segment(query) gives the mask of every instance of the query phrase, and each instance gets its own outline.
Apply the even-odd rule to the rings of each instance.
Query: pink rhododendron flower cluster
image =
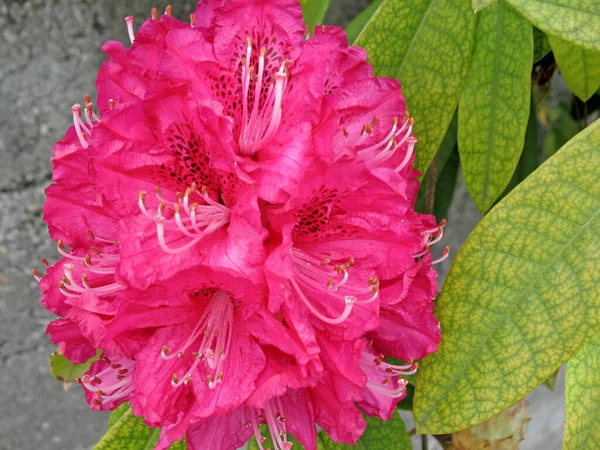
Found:
[[[266,424],[276,449],[290,449],[289,432],[308,449],[315,449],[317,423],[337,442],[355,443],[366,427],[361,412],[387,420],[406,393],[404,376],[416,372],[415,360],[435,351],[440,339],[439,324],[433,314],[437,278],[428,249],[442,238],[443,224],[414,211],[418,174],[411,166],[416,141],[398,82],[374,76],[363,49],[349,46],[342,28],[318,26],[311,37],[306,33],[300,8],[295,0],[207,0],[198,4],[189,24],[156,13],[134,33],[133,18],[126,18],[132,43],[128,50],[119,42],[107,42],[102,49],[110,56],[97,75],[98,114],[89,100],[73,107],[74,124],[53,150],[53,184],[46,189],[45,220],[63,258],[39,275],[43,306],[61,318],[51,321],[46,333],[72,363],[82,363],[102,349],[102,356],[80,380],[91,408],[106,411],[128,400],[134,413],[162,431],[158,449],[186,436],[190,449],[236,449],[254,435],[261,450],[264,440],[258,425]],[[404,362],[397,365],[386,362],[388,356]]]

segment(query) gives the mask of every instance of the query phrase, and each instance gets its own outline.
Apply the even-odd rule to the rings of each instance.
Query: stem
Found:
[[[422,450],[428,450],[427,435],[421,435],[421,446]]]
[[[435,202],[435,194],[437,178],[437,152],[433,159],[427,172],[427,181],[425,201],[425,213],[429,214],[433,214]]]

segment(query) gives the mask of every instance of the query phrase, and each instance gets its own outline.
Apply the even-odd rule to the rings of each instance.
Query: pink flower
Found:
[[[266,425],[276,449],[290,449],[289,433],[309,449],[315,449],[317,423],[337,442],[356,443],[366,425],[360,412],[388,419],[405,393],[405,376],[416,372],[416,360],[436,350],[441,335],[432,310],[437,284],[429,249],[442,239],[444,225],[414,211],[419,175],[411,166],[416,141],[399,85],[395,80],[375,78],[362,48],[349,47],[342,29],[318,26],[312,38],[305,34],[300,7],[294,0],[276,1],[208,0],[199,3],[189,25],[157,12],[135,32],[132,17],[126,19],[132,44],[130,50],[113,41],[103,46],[110,59],[103,64],[97,79],[99,115],[87,97],[84,108],[73,106],[74,125],[54,148],[52,185],[48,187],[44,215],[62,258],[42,276],[33,270],[43,292],[42,304],[58,316],[46,331],[73,363],[83,362],[101,348],[103,355],[80,381],[92,409],[113,409],[127,400],[149,426],[163,428],[158,449],[186,436],[190,449],[235,449],[254,436],[262,450],[261,424]],[[391,365],[384,359],[389,356],[405,362]]]

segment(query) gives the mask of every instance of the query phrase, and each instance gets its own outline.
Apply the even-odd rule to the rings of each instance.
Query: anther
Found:
[[[168,346],[166,345],[164,345],[161,350],[161,354],[164,356],[168,356]]]
[[[195,14],[194,13],[190,13],[189,17],[190,21],[190,24],[191,28],[194,28],[196,23],[195,16]]]
[[[178,358],[183,358],[184,356],[184,352],[178,352],[177,355]]]
[[[167,5],[165,9],[165,14],[170,17],[172,16],[172,5]]]
[[[159,19],[158,12],[156,8],[152,8],[151,13],[151,17],[153,20],[157,20]]]
[[[114,100],[113,99],[109,99],[109,108],[110,110],[114,110],[115,106]]]
[[[177,375],[177,374],[174,373],[172,376],[171,384],[174,386],[177,386],[179,383],[179,379]]]
[[[91,230],[87,230],[87,234],[90,239],[94,240],[95,238],[95,236]]]
[[[43,257],[40,257],[40,261],[44,266],[49,267],[50,265],[48,261]]]
[[[38,282],[40,281],[42,277],[38,270],[34,268],[31,270],[34,277]]]

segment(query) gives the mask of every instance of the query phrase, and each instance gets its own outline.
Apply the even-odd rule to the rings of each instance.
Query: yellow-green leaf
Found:
[[[600,50],[600,11],[600,6],[597,0],[506,0],[517,9],[533,24],[548,34],[577,44],[587,48]]]
[[[531,62],[533,58],[533,35],[532,26],[503,0],[499,0],[479,14],[472,65],[459,105],[459,126],[458,137],[459,149],[465,180],[475,204],[483,212],[487,211],[509,183],[517,165],[522,151],[529,114],[531,86]]]
[[[74,364],[69,360],[58,350],[50,356],[50,372],[52,376],[64,382],[70,382],[75,381],[75,379],[84,375],[94,361],[95,361],[100,357],[101,351],[98,351],[96,355],[85,362],[81,364]]]
[[[300,0],[304,18],[304,22],[312,29],[314,26],[323,24],[328,10],[330,5],[330,0]]]
[[[436,314],[441,322],[442,342],[437,352],[423,360],[418,374],[414,405],[416,425],[419,432],[441,434],[464,429],[486,420],[517,401],[546,379],[590,340],[600,326],[600,165],[600,120],[575,137],[492,209],[475,229],[459,252],[437,302]]]
[[[498,0],[472,0],[472,5],[473,9],[476,13],[480,11],[493,3]]]
[[[468,73],[476,20],[469,2],[464,0],[425,0],[417,2],[410,0],[388,0],[379,7],[358,37],[356,43],[366,48],[377,75],[395,77],[401,82],[408,109],[415,121],[414,128],[418,142],[416,146],[417,168],[424,173],[438,148],[451,121]]]
[[[374,0],[371,4],[354,18],[347,26],[345,30],[348,38],[349,43],[354,43],[362,30],[367,24],[375,12],[379,7],[383,0]]]
[[[567,363],[565,386],[565,407],[566,413],[564,443],[564,450],[596,450],[600,441],[600,391],[600,333],[597,333],[588,344],[579,351],[576,356]]]
[[[556,37],[549,36],[549,41],[561,73],[570,89],[584,102],[588,100],[600,87],[600,51],[588,50]],[[598,7],[600,10],[600,3]]]
[[[381,422],[379,418],[364,417],[367,422],[367,427],[363,435],[358,441],[357,445],[338,444],[333,441],[323,432],[319,432],[317,446],[318,450],[385,450],[412,450],[412,446],[408,432],[402,419],[396,412],[391,419],[385,422]]]
[[[161,429],[151,428],[145,425],[143,418],[134,416],[128,404],[122,405],[113,412],[109,421],[109,427],[108,431],[100,441],[95,445],[94,450],[153,450],[160,436]],[[174,443],[169,448],[172,450],[186,450],[185,439]]]

